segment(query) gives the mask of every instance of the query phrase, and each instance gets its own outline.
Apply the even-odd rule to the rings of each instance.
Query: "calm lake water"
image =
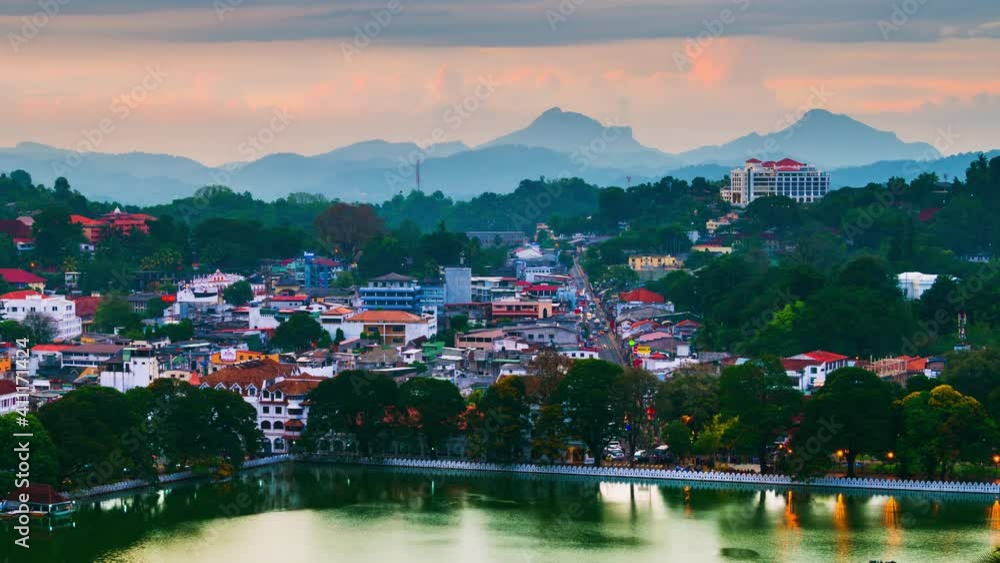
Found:
[[[226,483],[197,482],[82,503],[71,527],[49,531],[34,527],[29,550],[11,548],[13,534],[8,530],[2,552],[10,562],[181,562],[186,563],[331,562],[493,563],[723,561],[866,562],[872,560],[907,562],[976,562],[1000,544],[1000,502],[990,498],[959,499],[912,496],[880,496],[819,492],[686,487],[682,484],[629,484],[577,478],[543,478],[367,469],[317,464],[292,464],[249,471]]]

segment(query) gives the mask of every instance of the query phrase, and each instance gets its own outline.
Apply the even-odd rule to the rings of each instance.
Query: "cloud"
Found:
[[[812,42],[910,41],[929,42],[955,37],[996,36],[1000,5],[996,0],[732,0],[524,0],[504,3],[484,0],[340,0],[334,6],[315,0],[67,0],[56,17],[61,21],[61,32],[79,38],[112,33],[117,37],[138,37],[184,42],[280,41],[310,39],[341,39],[354,37],[357,30],[388,12],[393,1],[398,2],[398,9],[376,40],[385,44],[471,46],[517,46],[562,45],[653,38],[691,38],[717,27],[717,22],[725,22],[724,35],[777,37]],[[0,6],[0,27],[16,29],[22,17],[40,12],[38,0],[5,0]],[[887,34],[885,24],[894,28]],[[551,14],[559,18],[554,25]]]

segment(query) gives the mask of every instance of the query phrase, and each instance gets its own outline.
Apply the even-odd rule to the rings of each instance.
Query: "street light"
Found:
[[[995,481],[997,478],[997,471],[999,467],[1000,469],[1000,453],[994,453],[992,457],[995,466],[994,479]]]

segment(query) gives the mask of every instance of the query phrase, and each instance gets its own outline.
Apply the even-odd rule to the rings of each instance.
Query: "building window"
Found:
[[[270,412],[270,407],[268,406],[262,406],[262,414],[269,414]]]
[[[275,414],[282,414],[282,407],[280,406],[276,406],[275,409]]]

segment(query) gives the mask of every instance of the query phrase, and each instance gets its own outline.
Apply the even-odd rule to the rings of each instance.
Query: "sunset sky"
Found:
[[[0,147],[28,140],[72,149],[105,119],[115,125],[98,146],[100,152],[146,151],[184,155],[211,165],[241,159],[235,147],[271,125],[276,110],[290,116],[288,125],[275,133],[264,152],[320,153],[357,141],[375,138],[424,143],[435,129],[443,128],[450,139],[476,144],[523,126],[550,106],[581,112],[607,123],[631,125],[639,142],[670,152],[723,142],[751,131],[770,132],[808,107],[815,91],[826,92],[822,107],[898,133],[902,139],[932,142],[943,154],[1000,147],[1000,3],[996,0],[562,0],[526,0],[502,2],[443,0],[328,1],[286,0],[5,0],[0,3],[0,124]],[[447,118],[450,107],[464,102],[478,106],[457,123]],[[491,94],[480,86],[484,81],[494,85]],[[370,30],[359,42],[356,29]]]

